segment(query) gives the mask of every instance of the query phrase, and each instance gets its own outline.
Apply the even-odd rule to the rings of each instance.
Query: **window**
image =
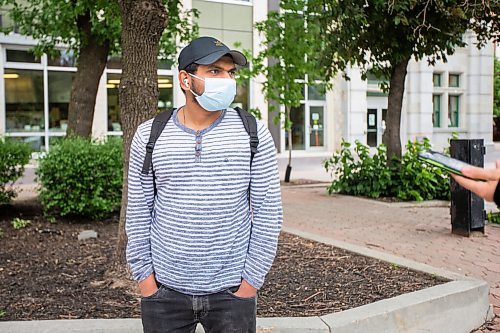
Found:
[[[290,118],[292,122],[291,134],[292,136],[292,150],[304,150],[306,146],[305,141],[305,105],[302,103],[300,107],[292,107],[290,111]],[[288,131],[285,132],[286,142],[285,140],[286,149],[289,149],[288,140]]]
[[[31,148],[33,152],[40,152],[45,151],[45,145],[46,147],[45,141],[45,137],[43,136],[24,136],[20,137],[9,137],[14,140],[23,142],[29,145]]]
[[[19,28],[9,15],[9,10],[5,8],[1,8],[0,11],[0,27],[6,29],[11,29],[15,33],[19,33]]]
[[[62,51],[58,51],[57,55],[49,57],[48,58],[48,66],[69,67],[76,67],[76,58],[73,52],[72,51],[60,50]]]
[[[369,70],[366,75],[367,80],[368,84],[372,84],[377,85],[381,84],[383,82],[389,82],[390,80],[390,78],[383,76],[378,76],[370,70]]]
[[[433,76],[433,86],[436,87],[441,87],[441,80],[442,74],[438,73],[434,73]]]
[[[449,81],[448,86],[451,87],[460,87],[460,75],[458,74],[449,74]]]
[[[238,82],[237,86],[237,90],[235,98],[232,104],[231,103],[231,107],[240,107],[245,110],[249,110],[249,80],[242,82]]]
[[[108,131],[121,131],[121,123],[119,103],[119,96],[118,87],[120,83],[121,74],[107,74],[107,81],[106,88],[107,86],[108,121]]]
[[[460,128],[460,119],[461,105],[461,101],[464,91],[460,81],[461,73],[454,73],[442,72],[440,73],[433,73],[433,78],[434,94],[432,95],[433,111],[432,120],[433,124],[433,128],[437,129],[442,127],[455,128]]]
[[[121,78],[121,74],[109,73],[107,75],[107,81],[106,88],[107,86],[108,114],[108,123],[107,127],[109,132],[121,132],[122,130],[119,101],[119,93],[118,89]],[[158,82],[159,93],[158,106],[158,111],[164,111],[173,107],[173,81],[172,76],[166,76],[158,75]]]
[[[303,99],[299,107],[292,107],[290,111],[290,118],[292,122],[291,134],[292,140],[292,149],[295,150],[323,149],[325,145],[325,121],[326,99],[323,85],[319,82],[315,80],[315,85],[306,84],[307,76],[304,80],[296,79],[297,82],[304,83],[302,87]],[[284,149],[289,149],[288,136],[288,131],[284,132]]]
[[[5,69],[4,76],[5,92],[6,114],[6,132],[39,132],[44,130],[44,95],[43,72],[35,70],[23,70]]]
[[[309,139],[309,143],[310,147],[320,147],[324,146],[323,123],[324,125],[324,106],[310,106],[309,115],[310,113],[309,125],[310,123]]]
[[[6,61],[9,62],[33,63],[39,63],[41,62],[39,58],[36,58],[34,54],[30,51],[22,50],[17,50],[7,49],[6,52]]]
[[[159,74],[158,79],[159,96],[158,107],[158,111],[165,111],[173,107],[173,80],[171,76],[160,76]]]
[[[122,69],[122,61],[121,56],[117,55],[113,56],[108,56],[107,64],[107,68],[112,69]]]
[[[313,86],[309,85],[308,88],[308,99],[311,100],[325,100],[326,96],[325,95],[324,89],[325,90],[323,85],[321,86]]]
[[[106,65],[108,69],[122,69],[123,64],[122,61],[121,55],[113,55],[108,57]],[[170,70],[174,64],[174,62],[170,60],[168,60],[158,59],[158,69],[161,69]]]
[[[437,128],[441,127],[441,95],[433,95],[433,127]]]
[[[66,132],[68,121],[68,115],[72,83],[76,74],[73,72],[66,72],[48,71],[48,87],[49,109],[49,128],[51,132]]]
[[[449,95],[448,102],[448,127],[458,127],[459,125],[459,120],[460,100],[460,96],[456,95]]]

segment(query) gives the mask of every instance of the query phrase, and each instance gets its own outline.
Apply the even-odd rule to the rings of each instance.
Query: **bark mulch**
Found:
[[[0,245],[0,293],[2,300],[0,307],[0,320],[72,319],[77,318],[127,318],[140,316],[139,297],[135,283],[127,279],[118,279],[108,274],[109,267],[113,267],[113,257],[118,225],[116,216],[104,221],[93,222],[64,220],[51,223],[42,216],[39,204],[35,200],[0,207]],[[263,317],[280,316],[311,316],[337,312],[443,283],[443,279],[359,255],[282,232],[277,257],[264,286],[259,293],[258,315]],[[80,231],[89,229],[96,230],[99,238],[78,241],[77,237]],[[32,221],[26,228],[16,230],[10,223],[15,217]]]

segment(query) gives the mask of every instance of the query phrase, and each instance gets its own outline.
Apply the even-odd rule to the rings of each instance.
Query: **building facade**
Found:
[[[412,61],[409,65],[402,114],[401,132],[402,142],[428,137],[438,150],[444,148],[455,131],[462,138],[482,138],[489,145],[492,141],[493,77],[493,45],[488,45],[479,51],[473,46],[461,48],[444,63],[428,66],[426,61]],[[67,127],[69,99],[72,79],[76,70],[74,57],[62,48],[58,57],[44,56],[38,60],[28,51],[36,42],[29,37],[12,33],[8,35],[0,35],[0,103],[0,136],[10,136],[30,143],[35,151],[43,152],[64,135]],[[340,77],[334,80],[333,89],[324,94],[304,84],[304,99],[299,107],[293,109],[291,116],[294,124],[292,130],[294,158],[315,162],[329,156],[338,149],[343,138],[351,142],[358,140],[373,147],[381,143],[388,98],[379,88],[377,79],[370,76],[364,82],[357,68],[349,68],[345,70],[351,79],[347,81]],[[254,23],[265,19],[268,11],[279,8],[279,0],[184,0],[184,8],[198,8],[200,35],[214,36],[229,46],[250,50],[256,55],[260,49],[262,37],[253,29]],[[117,89],[121,75],[120,59],[111,57],[100,81],[92,132],[95,137],[122,135]],[[280,155],[283,159],[287,154],[287,134],[273,122],[274,114],[268,114],[268,103],[261,92],[263,77],[258,77],[239,87],[235,104],[247,108],[259,108],[273,135]],[[160,92],[158,108],[163,109],[183,105],[184,97],[179,87],[176,68],[161,62],[158,71],[158,84]],[[474,43],[474,35],[466,34],[465,38],[470,46]],[[2,11],[2,24],[9,24],[7,13]]]

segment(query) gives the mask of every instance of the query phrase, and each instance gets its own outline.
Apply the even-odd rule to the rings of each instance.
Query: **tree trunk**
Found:
[[[77,22],[78,29],[83,36],[77,66],[77,71],[74,79],[72,83],[70,101],[68,115],[68,136],[75,135],[85,137],[90,137],[92,129],[96,98],[99,82],[107,62],[110,46],[109,39],[99,43],[95,35],[92,34],[90,17],[89,13],[86,13],[78,17]]]
[[[157,79],[157,59],[160,39],[167,22],[167,13],[162,0],[119,0],[122,22],[122,58],[123,66],[122,77],[119,89],[119,99],[123,133],[124,159],[123,188],[116,255],[117,263],[125,265],[125,249],[126,245],[125,224],[125,217],[127,205],[128,185],[127,187],[130,146],[133,136],[139,124],[153,117],[156,113],[159,93]]]
[[[386,129],[383,135],[382,141],[387,147],[387,161],[388,165],[392,165],[393,156],[400,160],[402,154],[402,150],[400,134],[402,102],[405,88],[405,80],[407,72],[407,66],[410,59],[408,58],[398,63],[392,68],[388,100],[388,105],[386,123]]]
[[[287,130],[288,134],[288,140],[289,156],[288,163],[285,175],[284,182],[288,183],[290,180],[291,173],[292,167],[291,163],[292,161],[292,151],[293,147],[292,130],[291,115],[290,116],[291,109],[289,106],[285,106],[285,110],[286,124],[288,124]]]

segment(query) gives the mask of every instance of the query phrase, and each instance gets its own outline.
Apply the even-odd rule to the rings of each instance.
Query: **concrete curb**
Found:
[[[363,197],[343,194],[335,193],[334,196],[340,196],[352,198],[358,200],[372,203],[387,207],[396,208],[417,208],[440,207],[450,207],[450,201],[440,200],[435,200],[413,201],[397,201],[393,202],[385,201],[374,198]]]
[[[373,303],[353,309],[332,314],[321,317],[334,333],[363,333],[367,332],[378,333],[419,332],[460,333],[468,333],[483,324],[493,312],[489,305],[488,295],[489,291],[487,283],[483,281],[454,281],[441,285]]]
[[[328,183],[320,182],[322,183],[303,184],[281,184],[281,187],[286,187],[292,189],[312,188],[321,188],[327,190],[327,189],[331,184],[332,183]]]
[[[33,332],[42,333],[61,333],[65,332],[78,333],[132,333],[142,332],[142,324],[140,319],[72,319],[70,320],[52,320],[0,322],[0,332],[7,333],[29,333]]]
[[[494,316],[488,297],[489,288],[486,282],[445,270],[369,249],[294,229],[284,227],[284,231],[309,239],[331,245],[363,255],[439,276],[452,280],[448,283],[373,303],[353,309],[318,317],[301,317],[257,318],[258,333],[389,333],[412,332],[457,333],[468,333]],[[33,332],[48,333],[135,333],[142,332],[141,319],[86,319],[82,320],[57,320],[0,322],[0,333],[29,333]],[[203,332],[200,326],[195,332]]]

